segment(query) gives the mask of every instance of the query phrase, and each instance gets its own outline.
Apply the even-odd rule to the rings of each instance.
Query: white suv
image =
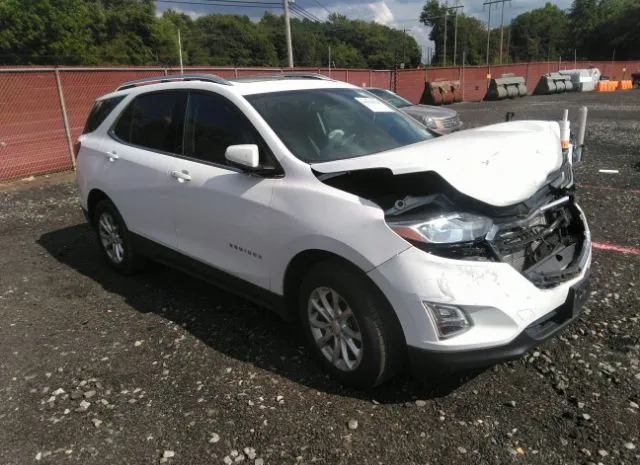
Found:
[[[212,75],[181,75],[130,82],[97,100],[77,145],[77,177],[82,208],[97,233],[104,257],[113,269],[130,274],[147,258],[174,266],[240,294],[299,323],[313,353],[327,372],[344,383],[366,389],[386,380],[408,363],[425,373],[491,364],[516,357],[558,332],[577,317],[586,296],[591,254],[590,234],[583,213],[575,202],[571,160],[562,154],[558,122],[524,121],[503,123],[438,137],[403,113],[359,87],[317,76],[285,74],[227,81]]]

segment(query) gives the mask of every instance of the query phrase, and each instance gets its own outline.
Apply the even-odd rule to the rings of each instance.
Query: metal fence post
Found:
[[[369,87],[372,87],[372,71],[370,68],[369,73]]]
[[[69,155],[71,159],[73,168],[75,171],[76,165],[75,158],[74,156],[72,139],[68,119],[64,97],[63,90],[61,82],[59,70],[56,68],[54,72],[55,74],[58,93],[61,110],[63,118],[63,123],[67,140],[68,145]]]
[[[461,78],[462,96],[462,100],[464,103],[465,99],[465,51],[463,51],[462,63],[461,72]]]
[[[237,67],[235,68],[234,69],[234,77],[237,78],[238,76],[238,71]]]

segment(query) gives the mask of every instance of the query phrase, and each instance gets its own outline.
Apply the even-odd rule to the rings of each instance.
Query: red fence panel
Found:
[[[71,134],[73,142],[80,135],[91,107],[97,98],[105,94],[115,91],[118,86],[125,82],[144,78],[165,75],[162,69],[156,70],[120,70],[98,71],[61,71],[60,73]]]
[[[413,102],[418,104],[424,90],[425,80],[425,70],[400,70],[396,71],[396,81],[395,92]]]
[[[37,72],[24,72],[0,73],[0,181],[71,168],[72,164],[65,134],[55,75],[53,71],[39,71]]]
[[[369,87],[369,70],[348,70],[348,77],[347,81],[351,84],[356,85],[362,87]]]
[[[6,67],[0,67],[0,180],[4,180],[73,168],[65,132],[54,68],[32,67],[20,70],[10,70]],[[487,68],[482,66],[458,68],[434,68],[390,71],[355,69],[295,68],[291,71],[319,73],[360,86],[370,86],[390,89],[395,86],[397,93],[418,104],[423,93],[426,81],[449,80],[460,80],[464,100],[478,101],[484,97],[487,87]],[[180,72],[179,68],[128,68],[124,67],[98,68],[60,68],[59,74],[65,100],[72,140],[78,137],[91,106],[97,97],[112,91],[122,82],[166,73],[175,74]],[[525,77],[529,92],[532,92],[543,74],[565,69],[596,67],[613,80],[629,79],[632,72],[640,71],[640,61],[614,62],[593,61],[571,62],[558,61],[494,66],[489,70],[494,78],[506,73],[512,73]],[[278,73],[286,69],[276,68],[186,67],[184,73],[211,73],[226,78]]]
[[[370,87],[377,87],[387,89],[392,89],[392,71],[379,71],[373,70],[375,71],[370,71]]]

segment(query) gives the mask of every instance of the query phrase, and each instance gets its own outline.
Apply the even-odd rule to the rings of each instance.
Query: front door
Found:
[[[224,155],[228,145],[257,143],[261,149],[261,159],[268,157],[265,146],[261,141],[255,129],[242,113],[232,102],[217,94],[192,91],[189,96],[184,141],[184,157],[172,159],[169,170],[174,182],[172,197],[179,252],[265,289],[269,289],[269,255],[273,249],[269,241],[272,217],[268,211],[274,183],[279,183],[279,179],[249,175],[228,164]]]

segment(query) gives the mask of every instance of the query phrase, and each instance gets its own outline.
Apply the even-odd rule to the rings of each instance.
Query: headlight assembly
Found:
[[[466,213],[451,213],[422,220],[390,222],[387,223],[395,233],[410,241],[431,244],[445,244],[474,241],[485,237],[491,230],[493,226],[493,222],[488,218],[482,216]]]
[[[437,129],[438,126],[436,122],[433,118],[429,117],[425,117],[423,120],[426,127],[430,129]]]

